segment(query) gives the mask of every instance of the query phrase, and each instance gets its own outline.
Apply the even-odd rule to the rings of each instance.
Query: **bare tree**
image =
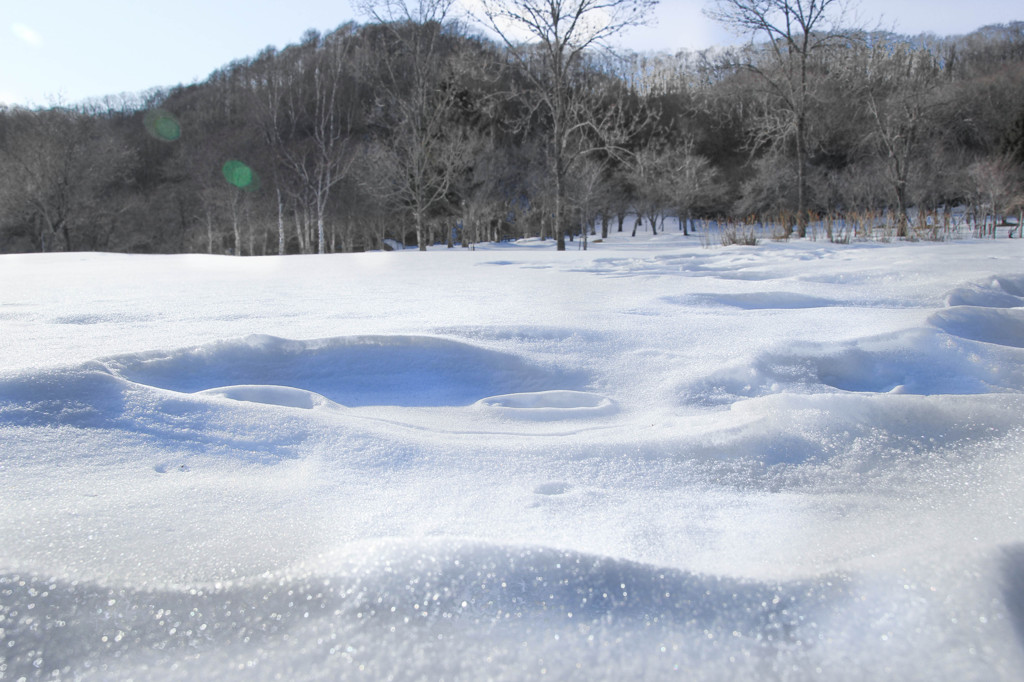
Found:
[[[133,154],[104,124],[103,120],[77,109],[61,107],[44,110],[15,109],[9,114],[0,139],[0,199],[4,199],[7,210],[22,215],[27,222],[36,226],[34,240],[43,251],[95,248],[103,245],[98,231],[109,230],[109,225],[101,225],[109,219],[109,196],[105,196],[115,184],[122,183],[133,160]]]
[[[252,99],[251,111],[268,147],[273,150],[274,162],[271,164],[277,211],[278,255],[284,255],[286,251],[285,212],[285,203],[283,193],[284,176],[287,156],[283,151],[282,129],[284,114],[284,93],[289,84],[289,73],[282,66],[282,59],[273,48],[267,48],[259,54],[249,67]]]
[[[452,117],[457,105],[455,62],[446,51],[446,43],[458,27],[446,24],[455,0],[364,0],[358,5],[382,26],[373,54],[380,61],[379,94],[374,106],[374,121],[380,134],[371,150],[377,166],[372,189],[389,202],[410,212],[413,220],[418,249],[426,251],[429,215],[446,204],[458,174],[464,169],[469,149],[458,126],[453,125]]]
[[[663,223],[665,214],[672,202],[671,192],[669,185],[673,162],[669,152],[662,148],[648,146],[631,155],[628,166],[634,188],[634,206],[639,222],[646,218],[652,230],[656,236],[659,224]],[[633,236],[636,232],[635,226]]]
[[[1005,214],[1024,206],[1024,195],[1021,191],[1021,170],[1008,155],[976,161],[966,170],[971,182],[975,203],[981,207],[984,213],[992,216],[992,225],[991,234],[994,239],[997,235],[997,228],[1001,222],[1005,224]],[[1008,234],[1012,235],[1012,228]]]
[[[718,171],[707,157],[695,153],[692,141],[688,141],[675,155],[668,176],[669,188],[672,198],[672,204],[676,211],[681,229],[687,236],[692,226],[694,209],[715,199],[722,192],[718,180]]]
[[[895,204],[894,216],[897,237],[907,237],[908,187],[915,161],[921,147],[927,140],[927,136],[934,110],[942,104],[940,88],[944,78],[939,60],[931,52],[904,44],[880,44],[872,51],[865,99],[873,126],[869,139],[873,142],[878,156],[884,160],[887,181]]]
[[[276,136],[273,143],[281,161],[299,182],[301,195],[311,204],[317,227],[317,253],[324,254],[327,246],[325,221],[332,190],[345,178],[353,158],[351,140],[353,125],[357,115],[358,98],[354,96],[356,78],[349,73],[352,27],[321,37],[314,32],[308,32],[304,40],[313,62],[305,71],[304,77],[295,80],[284,92],[283,112],[270,110],[266,113],[280,117],[270,132]],[[273,89],[266,96],[273,97]]]
[[[606,194],[607,162],[594,156],[587,156],[578,164],[576,170],[570,178],[569,186],[571,202],[579,216],[580,246],[581,250],[588,250],[588,236],[592,232],[594,222],[597,217],[598,207],[601,203],[601,197]]]
[[[496,33],[523,67],[530,84],[533,108],[547,119],[548,162],[550,178],[553,185],[554,219],[558,250],[565,250],[565,227],[563,212],[566,201],[566,176],[585,150],[587,135],[597,126],[590,92],[579,83],[585,55],[588,50],[607,47],[607,41],[631,27],[644,23],[658,0],[481,0],[483,23]]]
[[[505,220],[512,214],[516,193],[510,190],[518,181],[517,173],[520,169],[513,158],[495,145],[492,138],[471,132],[467,141],[471,154],[468,158],[469,166],[458,180],[455,189],[459,198],[462,223],[462,247],[470,247],[477,242],[497,239],[499,230]]]
[[[760,126],[761,143],[780,144],[792,139],[795,165],[797,225],[800,237],[806,237],[808,193],[807,175],[808,147],[808,120],[813,104],[811,61],[814,54],[831,45],[841,36],[840,23],[844,16],[845,0],[716,0],[706,12],[708,16],[743,33],[766,38],[768,61],[765,66],[752,62],[746,65],[761,77],[767,86],[770,99]]]

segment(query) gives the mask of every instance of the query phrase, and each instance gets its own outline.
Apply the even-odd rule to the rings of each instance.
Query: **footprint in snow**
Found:
[[[561,495],[571,490],[572,486],[566,482],[554,481],[540,484],[534,488],[533,493],[539,495],[552,496]]]
[[[163,474],[173,472],[186,472],[190,471],[190,467],[186,464],[177,465],[172,463],[162,463],[155,466],[154,469],[157,473]]]

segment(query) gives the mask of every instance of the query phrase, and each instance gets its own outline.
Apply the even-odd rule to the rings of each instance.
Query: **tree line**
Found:
[[[994,26],[960,37],[910,36],[844,27],[835,1],[719,0],[708,13],[754,38],[745,46],[694,51],[617,54],[602,48],[607,39],[644,19],[652,0],[483,0],[480,21],[492,31],[451,17],[452,0],[366,2],[367,19],[323,34],[310,30],[295,44],[229,63],[201,83],[49,108],[0,107],[0,252],[93,250],[154,253],[200,252],[245,255],[341,252],[443,243],[452,246],[530,236],[567,242],[625,230],[663,230],[667,217],[689,234],[699,220],[716,219],[738,225],[771,224],[779,237],[806,236],[809,225],[822,225],[830,239],[847,240],[881,228],[896,238],[942,238],[956,208],[979,234],[999,235],[1024,204],[1024,23]],[[587,21],[595,8],[601,9],[602,22]]]

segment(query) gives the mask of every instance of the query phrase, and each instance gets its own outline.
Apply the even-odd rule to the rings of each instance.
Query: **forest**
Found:
[[[45,108],[0,107],[0,253],[58,251],[259,255],[344,252],[446,244],[450,247],[528,237],[585,243],[618,231],[678,229],[690,233],[712,219],[741,243],[755,224],[781,239],[813,235],[844,242],[880,234],[896,239],[945,239],[957,220],[977,236],[1020,236],[1024,201],[1024,22],[991,26],[963,36],[908,35],[844,27],[827,15],[783,17],[801,3],[776,2],[784,13],[761,18],[740,11],[767,3],[717,2],[717,18],[750,31],[751,40],[742,46],[670,53],[618,53],[602,48],[603,40],[631,20],[574,37],[552,16],[532,40],[518,41],[449,15],[450,2],[419,3],[419,12],[395,12],[403,3],[386,2],[364,23],[346,23],[327,33],[307,32],[297,43],[233,61],[198,83]]]

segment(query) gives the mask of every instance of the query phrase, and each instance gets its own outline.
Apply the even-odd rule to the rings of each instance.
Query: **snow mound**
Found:
[[[978,622],[978,615],[945,603],[950,596],[901,576],[892,579],[832,574],[785,582],[742,580],[539,546],[507,546],[445,540],[360,542],[297,572],[268,575],[255,581],[145,590],[12,574],[0,575],[5,638],[19,645],[6,653],[6,672],[12,679],[46,677],[53,671],[73,670],[81,680],[146,678],[156,670],[174,672],[167,679],[311,679],[309,664],[316,662],[316,679],[466,679],[572,679],[646,679],[675,679],[679,670],[695,671],[696,679],[935,679],[951,668],[986,674],[968,647],[981,644],[966,624],[949,633],[949,619]],[[842,647],[874,647],[872,656],[851,661]],[[918,634],[887,644],[895,629],[914,623]]]
[[[618,670],[670,673],[675,666],[710,662],[726,667],[729,654],[771,658],[816,637],[823,606],[843,598],[843,580],[801,585],[777,585],[718,578],[603,557],[540,547],[510,547],[455,543],[376,542],[363,544],[335,558],[333,564],[313,572],[236,585],[218,584],[202,588],[141,590],[10,574],[0,576],[6,637],[19,645],[8,653],[6,672],[14,679],[70,668],[86,679],[126,679],[175,665],[177,679],[255,679],[266,668],[292,679],[308,679],[308,663],[315,660],[321,679],[340,679],[355,670],[372,679],[485,679],[511,669],[526,677],[540,676],[542,666],[555,679],[582,679],[612,661]],[[32,603],[30,614],[5,605]],[[646,656],[636,657],[636,646],[643,647]]]
[[[253,385],[231,386],[212,389],[200,392],[200,394],[240,401],[304,409],[311,409],[329,402],[326,398],[316,393],[299,389],[283,386]]]
[[[1024,543],[1016,543],[1004,549],[1002,564],[1004,598],[1011,621],[1019,641],[1024,647]]]
[[[243,338],[220,341],[195,348],[137,353],[108,358],[102,361],[112,374],[134,383],[184,393],[202,392],[231,399],[307,408],[317,405],[320,397],[345,406],[389,405],[408,407],[470,405],[485,396],[510,392],[545,390],[580,385],[585,379],[578,373],[564,373],[530,365],[514,355],[441,338],[420,336],[358,336],[303,341],[253,334]]]
[[[0,423],[26,426],[58,424],[79,427],[97,427],[107,425],[110,415],[121,412],[124,407],[123,382],[112,376],[100,363],[90,362],[76,368],[66,368],[0,376]]]
[[[937,329],[919,328],[839,344],[827,343],[792,344],[784,351],[763,353],[741,364],[718,371],[702,381],[683,387],[687,402],[708,405],[728,405],[738,400],[786,392],[803,394],[834,390],[869,393],[902,393],[922,395],[967,395],[997,392],[1018,392],[1024,390],[1024,355],[1015,350],[986,347],[968,338],[959,338]],[[964,335],[997,337],[1009,342],[1013,337],[1013,317],[996,319],[988,318],[989,325],[975,330],[963,329]],[[937,314],[932,321],[952,327],[952,320],[977,322],[980,316],[967,315],[967,320],[958,317],[944,318]]]
[[[936,312],[929,320],[930,323],[952,335],[981,342],[1024,349],[1024,309],[1012,309],[985,307],[960,306]]]
[[[1024,348],[1024,276],[993,276],[981,283],[973,283],[958,287],[947,295],[947,309],[939,311],[929,318],[930,324],[954,336],[990,344],[1020,348]]]
[[[1011,276],[994,276],[982,283],[973,283],[958,287],[947,295],[946,302],[949,307],[966,306],[993,307],[998,308],[1011,308],[1024,306],[1024,278]]]
[[[506,416],[540,421],[547,420],[591,418],[612,415],[618,410],[617,405],[609,398],[593,393],[570,390],[550,390],[537,392],[524,392],[493,396],[477,402],[477,406],[502,416]]]
[[[842,305],[839,301],[792,292],[754,292],[752,293],[724,294],[697,294],[663,297],[664,302],[679,305],[723,306],[747,310],[790,310],[834,307]]]

